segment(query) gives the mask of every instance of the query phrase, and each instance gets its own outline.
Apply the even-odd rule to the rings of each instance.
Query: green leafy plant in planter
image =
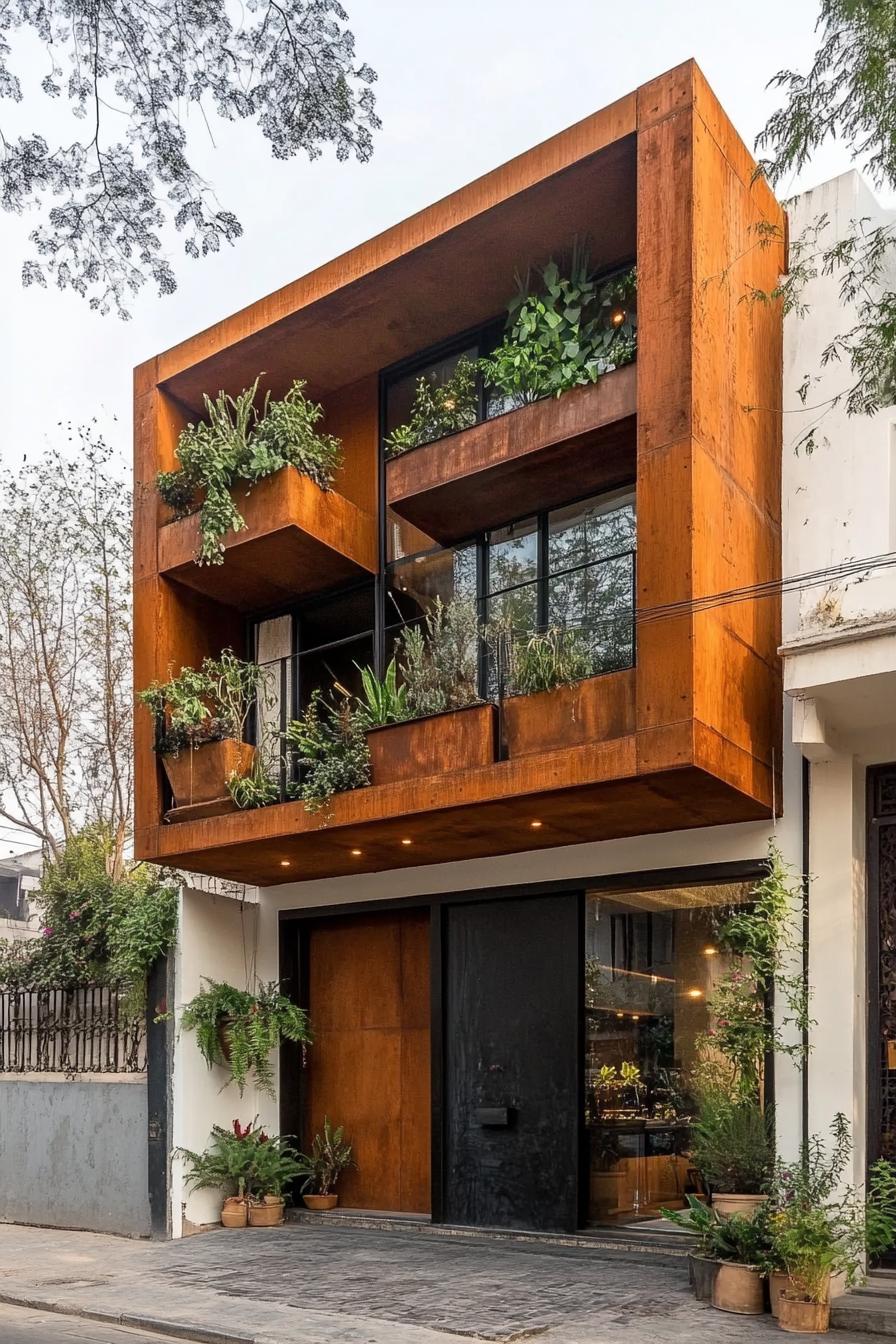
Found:
[[[766,1193],[772,1173],[774,1160],[774,1129],[770,1112],[764,1112],[758,1102],[745,1098],[707,1097],[701,1099],[699,1115],[692,1125],[691,1159],[714,1191],[721,1194],[759,1195]]]
[[[280,800],[280,784],[278,779],[271,776],[261,753],[256,751],[250,770],[245,775],[234,772],[227,778],[227,789],[233,801],[240,809],[249,810],[274,804]]]
[[[370,783],[370,755],[365,732],[365,719],[348,695],[340,696],[339,701],[328,700],[316,689],[303,716],[290,722],[286,729],[285,740],[295,751],[302,773],[301,781],[293,793],[302,800],[310,813],[323,808],[335,794],[363,787]]]
[[[249,713],[265,686],[263,669],[254,663],[240,659],[228,648],[217,659],[205,658],[200,669],[182,668],[180,673],[166,682],[154,682],[137,696],[149,709],[160,728],[154,744],[161,755],[176,755],[182,750],[229,738],[243,741]]]
[[[572,388],[596,382],[602,374],[633,360],[636,350],[636,327],[632,304],[636,290],[636,274],[634,268],[601,284],[592,277],[585,247],[575,243],[566,276],[553,258],[540,272],[541,285],[533,288],[530,275],[517,279],[517,292],[508,307],[508,329],[499,347],[479,363],[489,394],[490,413],[513,409],[546,396],[559,395]]]
[[[477,685],[480,632],[475,603],[458,597],[445,604],[437,596],[420,623],[403,627],[396,643],[396,657],[406,693],[406,702],[412,718],[468,706],[478,701]]]
[[[528,695],[572,684],[591,675],[594,670],[593,657],[584,632],[577,628],[554,627],[525,634],[513,630],[506,624],[495,623],[486,629],[485,636],[495,658],[506,693]]]
[[[866,1258],[875,1258],[890,1249],[896,1239],[896,1167],[882,1159],[870,1166],[866,1188],[857,1188],[846,1181],[854,1149],[847,1117],[839,1113],[832,1121],[827,1138],[814,1134],[802,1145],[796,1162],[777,1162],[771,1184],[771,1225],[773,1250],[792,1281],[791,1292],[814,1304],[827,1301],[830,1274],[843,1273],[849,1287],[862,1280]]]
[[[230,492],[239,484],[245,485],[247,494],[253,484],[290,464],[327,490],[342,460],[341,441],[316,429],[323,415],[322,407],[305,397],[305,382],[296,379],[284,397],[276,401],[266,393],[260,413],[256,407],[259,379],[235,397],[220,392],[216,398],[204,397],[206,419],[183,429],[177,444],[178,470],[157,475],[158,493],[179,517],[199,507],[200,541],[197,563],[221,564],[224,556],[223,539],[229,531],[241,531],[246,525]]]
[[[392,657],[381,681],[370,667],[358,668],[362,682],[362,695],[358,699],[359,710],[365,729],[406,721],[412,715],[408,705],[407,687],[398,681],[396,658]]]
[[[324,1197],[332,1195],[341,1174],[353,1164],[352,1147],[344,1138],[343,1126],[333,1127],[325,1116],[323,1130],[314,1136],[310,1153],[299,1155],[300,1173],[305,1178],[302,1187],[303,1192]]]
[[[476,364],[466,356],[460,356],[450,377],[440,383],[431,375],[423,374],[418,380],[409,420],[392,431],[385,442],[387,456],[395,456],[426,443],[472,426],[477,420],[478,396]]]
[[[206,980],[207,987],[185,1006],[181,1020],[182,1029],[196,1032],[197,1046],[209,1066],[216,1064],[229,1068],[232,1081],[236,1083],[242,1096],[251,1072],[259,1089],[274,1096],[274,1074],[270,1055],[283,1039],[304,1045],[313,1040],[306,1012],[281,993],[276,982],[260,983],[256,993],[239,989],[226,983]]]

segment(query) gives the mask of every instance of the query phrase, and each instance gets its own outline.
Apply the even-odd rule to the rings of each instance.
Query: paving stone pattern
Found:
[[[685,1263],[679,1258],[584,1247],[330,1226],[295,1226],[269,1230],[219,1231],[177,1242],[148,1243],[94,1234],[0,1225],[0,1301],[61,1312],[53,1339],[107,1340],[109,1322],[178,1333],[182,1338],[214,1344],[441,1344],[473,1338],[499,1342],[534,1339],[540,1344],[779,1344],[783,1338],[772,1319],[730,1316],[694,1301],[687,1288]],[[104,1327],[78,1336],[71,1314],[99,1317]],[[831,1344],[868,1344],[869,1336],[838,1331]],[[0,1340],[7,1341],[0,1315]]]
[[[223,1294],[253,1298],[263,1277],[266,1299],[310,1310],[357,1314],[362,1306],[365,1316],[502,1342],[546,1331],[564,1321],[599,1317],[607,1323],[667,1315],[674,1304],[690,1302],[682,1261],[615,1257],[609,1261],[594,1251],[514,1243],[439,1239],[412,1234],[339,1229],[290,1227],[273,1230],[256,1229],[244,1240],[245,1260],[221,1264],[219,1238],[194,1238],[182,1243],[162,1273],[182,1285],[212,1287]]]

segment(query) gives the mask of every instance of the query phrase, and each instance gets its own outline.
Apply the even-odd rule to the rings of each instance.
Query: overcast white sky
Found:
[[[345,0],[359,55],[378,71],[378,107],[383,123],[370,164],[338,164],[333,160],[275,162],[251,125],[215,127],[216,148],[200,123],[195,128],[202,163],[223,205],[236,211],[246,231],[238,246],[198,263],[180,254],[178,238],[170,239],[180,287],[172,298],[146,293],[134,303],[131,322],[95,315],[73,292],[22,290],[19,275],[32,221],[0,216],[2,434],[0,452],[10,464],[39,449],[59,421],[117,417],[115,436],[129,453],[131,370],[135,364],[349,248],[692,55],[697,59],[731,118],[749,145],[775,103],[764,84],[783,65],[805,68],[812,52],[817,0],[755,0],[719,5],[717,0],[664,1],[536,0]],[[812,185],[850,165],[836,147],[815,164],[802,185]],[[35,87],[47,65],[38,50],[26,52],[35,103],[47,102]]]

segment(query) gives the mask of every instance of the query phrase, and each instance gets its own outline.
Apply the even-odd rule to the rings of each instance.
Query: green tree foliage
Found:
[[[156,960],[173,944],[176,934],[178,889],[174,879],[148,864],[133,865],[120,876],[110,875],[108,859],[113,842],[108,830],[95,825],[72,836],[59,857],[45,862],[37,895],[44,921],[40,939],[0,945],[0,986],[31,985],[50,987],[94,983],[121,982],[131,990],[130,1001],[135,1009],[142,1005],[147,974]]]
[[[35,255],[23,264],[23,282],[71,287],[102,312],[114,309],[127,318],[126,301],[149,280],[165,295],[177,288],[168,254],[171,229],[181,233],[185,254],[195,258],[213,253],[243,233],[238,218],[221,204],[194,164],[187,126],[207,131],[216,114],[222,121],[254,121],[276,159],[315,158],[332,145],[338,160],[371,158],[373,132],[379,125],[371,86],[377,76],[367,64],[358,64],[346,12],[337,0],[252,0],[248,5],[184,4],[177,0],[119,0],[112,3],[72,4],[62,0],[7,0],[0,8],[0,98],[34,104],[38,88],[60,110],[67,103],[72,120],[56,146],[38,130],[0,137],[0,208],[18,213],[53,202],[43,222],[30,235]],[[16,74],[15,58],[36,41],[46,58],[45,73],[33,89]]]
[[[817,27],[821,39],[808,74],[781,70],[770,83],[785,94],[784,104],[771,116],[756,143],[764,155],[759,166],[774,186],[805,168],[816,150],[833,138],[843,143],[879,188],[896,189],[896,109],[892,53],[896,45],[896,7],[888,0],[822,0]],[[896,401],[896,295],[891,282],[896,237],[892,223],[874,225],[869,219],[854,219],[842,238],[831,240],[828,217],[819,215],[790,246],[790,270],[773,294],[755,294],[756,300],[783,299],[784,311],[808,316],[804,292],[807,282],[819,276],[835,276],[838,282],[841,306],[846,315],[843,328],[831,335],[821,355],[822,368],[834,365],[844,369],[843,387],[817,403],[812,394],[820,372],[806,371],[797,390],[810,421],[797,437],[796,447],[810,453],[823,439],[824,418],[835,406],[843,406],[849,415],[869,415]]]

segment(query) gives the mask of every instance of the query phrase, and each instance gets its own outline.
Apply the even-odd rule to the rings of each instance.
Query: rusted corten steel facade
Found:
[[[136,855],[259,885],[761,818],[772,809],[780,758],[781,705],[779,665],[781,312],[775,304],[744,301],[753,289],[772,290],[785,263],[785,217],[696,66],[689,61],[411,218],[143,365],[135,373],[134,667],[136,689],[228,646],[246,654],[246,617],[377,571],[381,502],[445,542],[463,525],[488,526],[627,480],[635,483],[637,519],[636,655],[634,668],[606,674],[606,714],[597,714],[591,738],[466,769],[404,778],[337,796],[323,814],[308,815],[299,801],[168,824],[149,714],[136,712]],[[583,388],[455,434],[448,452],[434,445],[388,463],[381,460],[380,370],[501,313],[514,272],[563,249],[574,236],[588,237],[593,260],[606,268],[636,259],[638,279],[638,362]],[[154,488],[156,472],[172,468],[179,431],[202,412],[202,393],[239,392],[260,374],[275,396],[299,376],[326,409],[325,429],[344,440],[345,464],[328,494],[287,467],[242,501],[248,529],[229,537],[222,567],[195,566],[196,519],[171,521]]]

